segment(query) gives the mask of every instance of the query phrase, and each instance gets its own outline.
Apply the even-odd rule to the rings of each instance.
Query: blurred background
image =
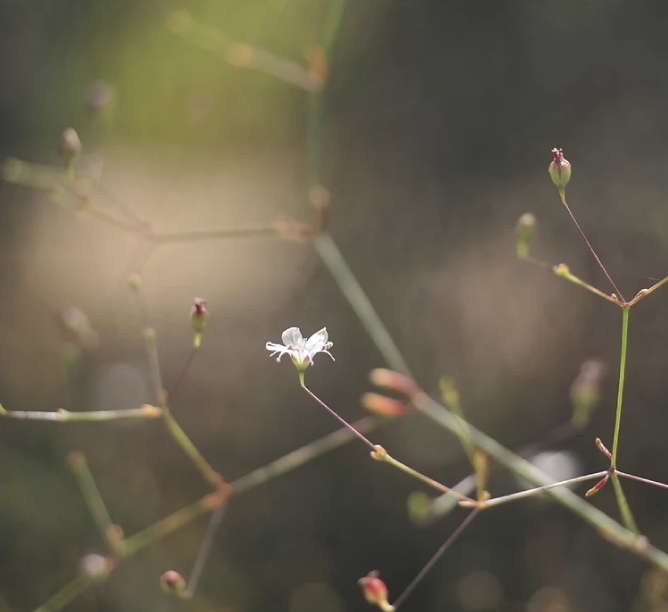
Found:
[[[574,413],[570,388],[587,360],[606,364],[600,403],[583,430],[549,447],[555,454],[535,460],[561,478],[607,468],[592,440],[611,442],[619,356],[620,310],[515,256],[515,223],[522,213],[533,212],[539,223],[533,254],[551,264],[562,263],[607,293],[610,288],[570,222],[546,171],[552,147],[561,147],[574,167],[568,202],[626,298],[668,274],[668,37],[668,4],[640,0],[541,1],[355,0],[350,2],[334,50],[325,97],[322,182],[331,194],[329,230],[424,388],[436,396],[441,375],[455,379],[467,418],[511,449],[553,438]],[[172,401],[172,413],[212,465],[231,481],[333,430],[336,422],[300,390],[293,366],[269,359],[264,345],[295,324],[307,335],[327,325],[336,362],[322,356],[308,374],[309,386],[348,420],[363,417],[360,395],[373,389],[366,376],[384,362],[310,244],[285,240],[237,239],[184,242],[150,249],[144,239],[58,205],[46,190],[18,185],[15,162],[0,185],[0,400],[7,410],[126,409],[154,401],[143,348],[143,316],[128,288],[127,275],[141,271],[142,294],[157,335],[164,385],[174,382],[193,342],[188,315],[194,296],[206,297],[211,317],[199,355]],[[309,223],[306,126],[308,91],[260,70],[280,57],[284,78],[309,61],[340,8],[338,0],[222,0],[162,1],[0,0],[0,156],[62,168],[58,147],[61,131],[73,126],[84,144],[78,169],[98,179],[81,185],[94,207],[127,222],[141,216],[159,233],[266,225],[283,216]],[[368,611],[356,579],[377,568],[396,597],[465,516],[461,508],[425,525],[410,519],[406,501],[420,484],[369,459],[363,445],[351,443],[230,503],[195,598],[184,603],[161,592],[158,577],[169,568],[188,576],[208,520],[201,519],[126,562],[105,582],[69,605],[70,610]],[[72,450],[84,451],[114,520],[130,535],[206,493],[208,488],[158,421],[65,424],[0,420],[0,612],[34,609],[75,576],[83,555],[106,551],[65,461]],[[600,537],[593,529],[552,502],[535,498],[483,513],[406,602],[404,610],[568,612],[656,612],[668,610],[668,578]],[[632,311],[620,468],[666,482],[668,290],[660,290]],[[459,440],[417,414],[388,424],[372,436],[400,459],[449,485],[471,471]],[[630,482],[625,488],[643,533],[659,548],[668,548],[668,493]],[[78,345],[62,323],[82,312],[96,341]],[[494,496],[524,486],[504,470],[495,470],[488,486]],[[91,95],[112,95],[98,81],[113,85],[114,113],[91,113]],[[598,508],[618,517],[610,486],[591,500]],[[259,71],[245,68],[245,45],[265,50]]]

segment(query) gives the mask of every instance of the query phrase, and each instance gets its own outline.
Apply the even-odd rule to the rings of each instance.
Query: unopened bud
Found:
[[[562,263],[563,264],[557,264],[559,265],[553,267],[553,272],[558,276],[565,278],[569,276],[570,274],[570,269],[567,265]]]
[[[102,116],[107,115],[113,111],[116,103],[116,91],[112,85],[102,80],[93,83],[88,90],[86,98],[86,105],[90,113],[95,116]]]
[[[183,577],[178,572],[172,570],[164,572],[160,579],[161,587],[165,592],[179,596],[182,596],[186,587],[186,583]]]
[[[73,128],[67,128],[62,133],[60,139],[60,151],[67,167],[69,167],[76,156],[81,152],[82,146],[81,142],[77,133]]]
[[[405,415],[407,411],[407,406],[405,402],[374,393],[365,393],[361,398],[361,405],[367,410],[382,417],[389,418],[396,418]]]
[[[431,498],[425,493],[421,491],[415,491],[408,496],[407,503],[408,514],[411,521],[419,525],[425,524],[431,516],[432,504]]]
[[[517,248],[517,256],[521,259],[526,259],[529,254],[529,247],[534,237],[537,223],[536,217],[530,213],[524,213],[519,219],[516,226]]]
[[[573,407],[572,423],[576,428],[580,429],[584,428],[589,421],[590,416],[592,412],[601,399],[601,384],[606,370],[605,366],[601,361],[595,360],[591,360],[584,363],[579,374],[572,385],[570,391]]]
[[[601,490],[605,485],[609,479],[609,475],[607,473],[598,483],[591,488],[585,493],[585,497],[589,497],[595,494]]]
[[[209,314],[207,309],[205,300],[201,298],[195,298],[194,303],[191,309],[190,314],[191,325],[193,330],[196,334],[201,334],[206,327],[209,318]]]
[[[411,397],[421,391],[415,382],[409,377],[391,370],[383,368],[378,368],[373,370],[369,374],[369,378],[372,383],[378,387],[398,393],[407,397]]]
[[[395,607],[388,603],[388,591],[384,582],[380,579],[378,571],[373,571],[361,579],[357,582],[362,589],[364,597],[368,603],[378,606],[384,612],[393,612]]]
[[[92,553],[84,556],[80,561],[79,565],[81,573],[94,580],[99,580],[105,577],[113,567],[113,562],[106,557],[96,553]]]
[[[571,164],[564,158],[562,149],[552,148],[553,159],[548,168],[548,170],[553,182],[558,189],[563,203],[565,204],[565,188],[571,177]]]

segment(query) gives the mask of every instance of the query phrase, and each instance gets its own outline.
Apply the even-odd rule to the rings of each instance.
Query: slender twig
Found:
[[[668,484],[641,477],[627,473],[616,470],[615,471],[616,474],[621,477],[633,480],[650,485],[665,489],[668,489]]]
[[[627,358],[628,336],[629,312],[629,308],[623,308],[621,347],[620,365],[618,391],[612,451],[611,464],[614,468],[616,466],[621,422],[626,363]]]
[[[194,344],[190,351],[187,358],[173,383],[167,392],[167,398],[169,402],[173,396],[178,388],[181,382],[187,373],[193,361],[199,350],[199,344]]]
[[[215,509],[212,513],[194,563],[186,590],[184,591],[183,596],[189,598],[193,596],[197,588],[201,576],[212,547],[214,538],[219,528],[225,513],[227,506],[224,504]]]
[[[150,405],[146,405],[140,408],[121,410],[72,412],[62,409],[55,411],[7,411],[0,405],[0,417],[19,419],[51,421],[54,422],[97,422],[130,419],[152,419],[159,418],[162,414],[162,409]]]
[[[164,423],[172,437],[181,448],[201,474],[215,489],[219,489],[225,486],[225,481],[223,477],[213,469],[200,452],[185,433],[178,423],[172,416],[168,408],[165,407],[162,414]]]
[[[258,227],[227,228],[216,230],[195,231],[189,232],[159,233],[155,237],[155,241],[160,244],[166,244],[192,242],[202,240],[215,240],[233,238],[264,238],[279,237],[280,235],[275,226],[256,226]]]
[[[650,287],[650,288],[642,290],[631,300],[627,303],[628,307],[632,306],[668,282],[668,276],[667,276]]]
[[[571,273],[567,267],[562,264],[553,268],[553,272],[558,276],[575,284],[616,305],[623,305],[620,301],[592,286]]]
[[[470,524],[480,512],[480,508],[476,508],[471,512],[450,536],[441,546],[423,568],[395,601],[393,605],[395,611],[403,604],[413,591],[424,578],[433,568],[442,556],[461,534]]]
[[[305,392],[345,427],[349,429],[355,436],[369,447],[372,451],[375,450],[375,445],[365,436],[339,415],[307,387],[303,382],[303,377],[301,380],[302,384],[301,385]]]
[[[614,289],[621,303],[625,303],[625,299],[609,274],[607,270],[596,253],[572,212],[564,197],[562,201],[571,219],[575,225],[588,248],[602,271]]]
[[[68,463],[77,481],[87,506],[101,535],[113,553],[120,556],[123,551],[123,542],[122,533],[118,526],[114,524],[87,463],[85,456],[82,452],[72,452],[68,458]]]
[[[143,332],[145,344],[145,349],[148,362],[150,379],[153,385],[155,395],[158,405],[163,407],[165,398],[164,395],[161,372],[157,347],[156,332],[152,327],[146,327]]]
[[[640,532],[625,494],[618,476],[614,471],[610,477],[612,482],[615,495],[622,519],[623,522],[626,528],[640,536]]]
[[[34,612],[56,612],[60,610],[82,593],[93,584],[96,582],[95,578],[85,574],[80,574],[69,583],[62,588],[43,604],[37,608]]]
[[[521,499],[527,498],[552,489],[560,487],[565,487],[603,477],[609,472],[605,470],[599,472],[576,477],[553,483],[502,496],[492,498],[483,502],[482,505],[484,508],[488,508]],[[459,504],[465,506],[466,501]]]

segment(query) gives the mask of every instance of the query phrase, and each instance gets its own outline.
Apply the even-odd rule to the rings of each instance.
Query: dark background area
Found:
[[[668,70],[668,4],[637,0],[539,1],[353,0],[346,15],[327,90],[324,183],[332,192],[330,231],[425,389],[436,393],[440,375],[455,377],[470,422],[511,448],[540,440],[571,417],[569,388],[584,361],[597,357],[609,366],[601,403],[584,432],[557,447],[578,458],[580,474],[607,468],[592,440],[611,442],[619,355],[620,310],[515,257],[515,221],[528,210],[540,220],[535,255],[553,264],[564,262],[580,277],[608,292],[604,278],[569,220],[546,171],[552,146],[562,147],[574,167],[568,202],[627,299],[668,273]],[[111,211],[118,199],[163,232],[268,223],[282,214],[306,221],[305,93],[271,77],[236,67],[167,31],[165,19],[176,3],[0,0],[0,156],[58,165],[58,136],[66,126],[78,129],[86,152],[100,154],[83,102],[90,83],[103,78],[116,86],[119,105],[105,146],[103,184],[91,197]],[[307,335],[327,325],[336,362],[321,356],[308,374],[309,386],[347,419],[359,418],[369,370],[385,364],[310,246],[283,241],[232,240],[160,246],[143,267],[143,291],[158,339],[164,381],[174,381],[191,345],[188,311],[194,296],[206,296],[212,316],[200,354],[172,403],[173,414],[216,469],[232,480],[336,428],[333,420],[300,391],[293,366],[270,361],[263,345],[295,324]],[[159,574],[170,568],[189,574],[207,519],[203,519],[126,562],[107,582],[71,604],[70,610],[212,609],[231,612],[367,610],[355,580],[378,568],[393,594],[398,594],[464,517],[462,509],[426,528],[407,517],[406,498],[420,485],[368,459],[365,447],[352,443],[231,503],[194,600],[173,600],[159,590]],[[141,334],[142,320],[125,282],[147,252],[141,241],[59,207],[40,191],[4,182],[0,184],[0,400],[7,410],[127,409],[151,400]],[[115,521],[130,535],[207,492],[203,482],[157,421],[69,425],[3,420],[0,424],[0,612],[34,609],[74,576],[81,556],[104,548],[65,462],[69,451],[83,449]],[[484,512],[405,604],[405,610],[653,612],[667,610],[668,582],[640,561],[609,543],[567,511],[544,500],[527,500]],[[666,482],[668,290],[660,290],[631,312],[629,360],[619,467]],[[304,50],[320,39],[332,0],[197,1],[186,5],[192,16],[229,35],[302,63]],[[403,461],[450,485],[469,473],[458,439],[416,415],[386,426],[374,437]],[[71,305],[84,311],[101,339],[97,350],[85,352],[77,375],[68,377],[62,357],[67,346],[55,315]],[[668,549],[667,492],[629,483],[626,490],[643,532],[659,548]],[[493,495],[510,493],[521,485],[500,469],[488,484]],[[617,517],[613,491],[608,487],[591,502]]]

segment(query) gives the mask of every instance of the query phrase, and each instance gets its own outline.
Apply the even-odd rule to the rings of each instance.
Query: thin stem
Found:
[[[535,495],[555,488],[568,486],[604,477],[609,472],[607,470],[585,475],[530,489],[503,496],[496,497],[488,500],[482,504],[486,508],[499,505],[520,499],[531,497]]]
[[[132,556],[142,549],[154,543],[191,522],[200,516],[222,505],[227,498],[219,493],[212,493],[162,519],[149,527],[125,540],[125,557]]]
[[[628,302],[628,307],[632,306],[668,282],[668,276],[663,279],[659,281],[649,288],[640,291],[633,299]]]
[[[198,241],[199,240],[211,240],[231,238],[256,238],[279,237],[280,235],[275,226],[256,226],[258,227],[235,228],[201,231],[156,234],[155,241],[160,244],[169,244]]]
[[[575,284],[616,305],[622,305],[621,302],[611,296],[606,294],[572,274],[570,272],[565,266],[561,265],[553,267],[553,272],[558,276]]]
[[[375,450],[375,445],[352,425],[340,416],[306,386],[303,382],[303,375],[300,379],[301,385],[304,390],[309,395],[321,406],[324,408],[345,427],[349,429],[357,438],[363,442],[373,451]]]
[[[332,450],[340,447],[357,437],[350,428],[344,427],[302,447],[230,483],[231,492],[235,495],[251,490],[310,462]],[[367,433],[377,428],[380,422],[373,417],[366,417],[353,423],[352,427],[356,432]]]
[[[129,419],[154,419],[159,418],[162,414],[162,409],[149,405],[145,405],[140,408],[123,410],[96,411],[78,412],[71,412],[61,409],[57,411],[8,411],[0,406],[0,416],[7,418],[48,421],[57,422],[98,422]]]
[[[562,201],[568,213],[590,251],[601,269],[615,291],[621,302],[625,304],[625,299],[607,271],[607,270],[596,253],[569,207],[564,197]]]
[[[665,489],[668,489],[668,484],[641,477],[616,470],[615,469],[615,473],[620,477],[626,478],[650,485]]]
[[[476,517],[480,513],[480,508],[476,508],[471,512],[450,536],[441,546],[427,563],[395,601],[393,605],[395,611],[402,605],[418,585],[433,568],[442,556]]]
[[[476,501],[454,489],[446,486],[435,480],[419,472],[394,458],[381,448],[382,451],[379,455],[377,450],[373,456],[378,460],[389,464],[403,472],[427,484],[433,488],[445,494],[451,495],[459,499],[464,502],[475,505]]]
[[[199,344],[195,343],[190,350],[187,358],[173,383],[167,393],[167,398],[169,402],[175,393],[179,386],[181,382],[187,373],[193,361],[199,350]]]
[[[622,325],[621,349],[619,382],[614,432],[612,452],[611,465],[616,467],[621,422],[626,363],[627,357],[628,334],[629,314],[629,307],[622,309],[623,314]]]
[[[186,597],[192,597],[196,590],[205,565],[212,547],[214,538],[219,528],[228,505],[224,504],[218,507],[211,515],[194,564],[187,587],[183,594]]]
[[[37,608],[34,612],[56,612],[64,607],[82,593],[93,584],[95,583],[95,579],[85,574],[80,574],[69,583],[62,588],[43,604]]]
[[[188,437],[177,422],[172,416],[168,408],[164,408],[162,414],[164,423],[172,437],[181,448],[205,479],[216,489],[219,489],[226,484],[223,477],[212,468],[197,448]]]
[[[154,392],[158,405],[163,406],[165,400],[161,372],[157,347],[157,343],[155,330],[151,327],[146,327],[143,332],[145,343],[145,348],[148,362],[150,378],[154,388]]]
[[[612,473],[611,478],[615,495],[622,519],[623,522],[627,529],[628,529],[637,535],[641,535],[631,510],[629,503],[625,495],[618,476],[616,473]]]
[[[85,456],[82,452],[74,452],[69,455],[68,462],[76,479],[88,508],[100,533],[112,552],[118,555],[122,555],[123,543],[121,532],[118,527],[114,524],[87,463]]]

